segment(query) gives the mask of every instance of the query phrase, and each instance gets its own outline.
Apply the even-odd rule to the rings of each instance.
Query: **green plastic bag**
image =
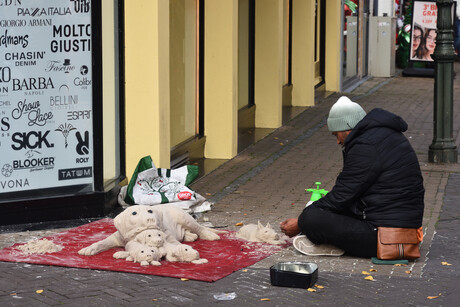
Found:
[[[195,192],[187,187],[191,182],[197,178],[198,174],[198,166],[188,165],[175,169],[156,168],[150,156],[146,156],[140,160],[129,182],[124,199],[126,203],[132,205],[136,204],[141,205],[152,205],[164,203],[196,200],[195,196]]]

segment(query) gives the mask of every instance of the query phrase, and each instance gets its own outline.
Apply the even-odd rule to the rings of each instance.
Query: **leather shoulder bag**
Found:
[[[377,257],[378,258],[384,260],[392,260],[403,259],[412,260],[420,257],[420,241],[416,228],[402,228],[382,227],[378,227]]]

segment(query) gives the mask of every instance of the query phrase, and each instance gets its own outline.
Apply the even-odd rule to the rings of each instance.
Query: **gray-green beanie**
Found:
[[[366,115],[366,113],[360,105],[356,103],[351,101],[348,97],[342,95],[338,100],[331,108],[328,116],[327,123],[328,129],[332,132],[336,132],[350,130],[354,128]]]

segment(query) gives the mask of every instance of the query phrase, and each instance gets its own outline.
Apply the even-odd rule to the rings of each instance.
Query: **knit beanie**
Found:
[[[334,132],[350,130],[354,128],[366,115],[366,113],[360,105],[356,103],[351,101],[347,96],[343,96],[338,99],[338,101],[331,107],[327,121],[327,124],[329,131]]]

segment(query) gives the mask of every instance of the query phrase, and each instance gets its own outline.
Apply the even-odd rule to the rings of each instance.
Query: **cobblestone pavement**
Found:
[[[311,257],[302,255],[290,247],[255,264],[244,270],[240,270],[214,283],[144,275],[81,269],[0,262],[0,306],[92,305],[215,306],[227,305],[256,306],[389,306],[458,306],[460,301],[460,191],[460,165],[437,165],[428,163],[428,148],[432,141],[434,80],[430,78],[403,77],[399,75],[392,78],[371,78],[350,93],[343,93],[358,102],[368,111],[375,107],[380,107],[401,115],[410,125],[406,134],[417,154],[422,168],[426,190],[423,226],[425,237],[421,250],[422,257],[406,266],[373,265],[370,260],[348,256],[336,257]],[[236,223],[270,222],[272,226],[289,217],[296,217],[309,198],[305,190],[319,180],[327,191],[332,187],[342,165],[341,150],[325,126],[328,110],[340,95],[333,94],[317,100],[315,106],[307,109],[286,124],[207,175],[192,184],[191,188],[215,203],[213,210],[200,217],[199,221],[209,220],[214,226],[237,230]],[[270,284],[269,267],[278,261],[312,261],[320,266],[318,284],[324,287],[312,293],[303,289],[275,287]],[[0,239],[0,247],[58,232],[65,228],[19,232],[4,227]],[[460,80],[454,79],[454,136],[457,146],[460,142],[460,97]],[[236,298],[226,301],[217,299],[213,296],[233,292]],[[372,273],[373,281],[365,280],[362,271],[378,270]],[[63,225],[68,228],[88,220]],[[456,63],[455,70],[459,73],[460,63]],[[37,294],[36,289],[44,289],[43,293]]]

